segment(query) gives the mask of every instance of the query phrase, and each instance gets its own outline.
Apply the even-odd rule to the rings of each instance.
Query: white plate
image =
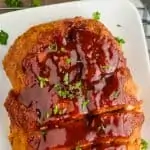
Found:
[[[150,98],[149,100],[150,94],[150,68],[147,48],[145,40],[144,34],[140,17],[135,7],[131,3],[126,0],[99,0],[95,1],[93,0],[91,1],[84,1],[68,3],[54,5],[41,7],[37,8],[28,9],[0,15],[0,27],[9,33],[9,38],[7,46],[0,46],[0,62],[1,62],[8,49],[17,37],[24,32],[30,27],[37,24],[46,22],[57,19],[78,16],[90,17],[93,12],[97,10],[101,12],[102,19],[101,19],[104,24],[110,29],[114,36],[119,36],[125,38],[126,44],[122,47],[129,66],[135,80],[138,84],[141,90],[140,98],[144,100],[144,111],[146,116],[146,120],[143,129],[143,137],[150,140]],[[0,64],[0,150],[9,150],[10,148],[9,143],[7,138],[9,126],[8,116],[3,106],[4,101],[7,95],[7,94],[11,87],[9,82],[2,68],[2,64]],[[117,24],[119,24],[123,27],[117,27]]]

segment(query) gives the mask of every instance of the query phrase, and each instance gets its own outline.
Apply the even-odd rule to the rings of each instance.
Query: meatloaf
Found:
[[[10,133],[9,137],[13,150],[140,150],[140,143],[141,137],[140,133],[144,118],[141,108],[142,101],[137,98],[137,89],[127,65],[120,46],[113,36],[101,22],[91,19],[86,19],[81,17],[69,18],[35,26],[31,28],[18,38],[10,48],[3,61],[4,69],[13,87],[8,94],[4,105],[7,111],[11,121],[10,128]]]

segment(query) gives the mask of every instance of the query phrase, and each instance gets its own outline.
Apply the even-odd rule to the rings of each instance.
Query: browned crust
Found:
[[[91,19],[85,19],[81,17],[77,17],[72,19],[65,19],[48,23],[35,26],[31,28],[26,32],[22,35],[16,39],[15,43],[12,45],[4,59],[3,62],[4,69],[13,87],[13,89],[16,95],[11,92],[7,99],[5,103],[6,108],[9,113],[11,121],[11,130],[10,139],[12,146],[12,150],[35,150],[28,145],[27,141],[29,134],[35,134],[33,133],[26,133],[24,129],[27,131],[36,130],[37,126],[37,117],[35,112],[31,109],[27,108],[19,102],[16,96],[25,86],[25,81],[26,77],[22,69],[22,62],[24,58],[36,48],[38,42],[41,41],[42,35],[43,33],[47,33],[47,31],[50,35],[53,31],[57,30],[61,31],[62,36],[65,33],[70,24],[72,24],[76,26],[80,26],[84,25],[89,30],[99,35],[103,38],[104,37],[110,40],[114,47],[122,53],[120,47],[114,39],[112,35],[102,23],[95,21]],[[140,123],[135,129],[132,135],[127,139],[119,139],[116,143],[124,142],[128,150],[136,150],[140,149],[139,146],[139,140],[141,127]],[[124,90],[130,95],[136,97],[137,89],[134,83],[130,73],[128,69],[124,68],[126,80],[124,87]],[[116,107],[109,110],[110,111],[114,110],[118,110],[119,108],[117,105]],[[37,138],[39,138],[39,134],[34,131]],[[45,41],[42,43],[47,43],[50,41]],[[121,106],[120,108],[124,108],[127,106]],[[139,106],[139,103],[136,105]],[[102,113],[104,112],[106,111],[102,111]],[[103,141],[106,142],[108,141]]]
[[[11,120],[11,122],[17,124],[18,127],[22,127],[24,129],[29,130],[34,129],[34,131],[37,127],[36,120],[37,122],[36,117],[37,119],[36,114],[37,113],[33,111],[32,108],[27,108],[22,104],[20,103],[16,97],[17,96],[13,93],[15,92],[10,91],[8,96],[4,105],[5,105],[6,110],[9,112],[9,116]]]

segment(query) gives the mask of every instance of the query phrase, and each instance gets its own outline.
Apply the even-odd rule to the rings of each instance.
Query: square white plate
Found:
[[[150,93],[150,69],[148,53],[141,21],[138,13],[135,7],[131,3],[126,0],[94,0],[90,1],[73,2],[54,5],[28,9],[9,13],[0,15],[0,28],[9,33],[9,38],[7,46],[0,46],[0,63],[7,52],[10,46],[18,36],[24,32],[30,27],[37,24],[68,17],[82,16],[91,18],[93,12],[97,10],[101,12],[101,21],[107,26],[114,36],[119,36],[125,39],[126,43],[123,47],[124,54],[127,59],[128,65],[131,71],[136,82],[139,86],[141,90],[140,98],[144,100],[144,111],[146,116],[146,120],[143,129],[142,133],[144,138],[150,140],[150,99],[149,101]],[[9,90],[10,90],[11,86],[3,70],[1,62],[0,65],[0,150],[11,150],[7,137],[9,130],[9,122],[8,116],[3,106],[6,97]],[[121,25],[121,27],[117,27],[117,24]]]

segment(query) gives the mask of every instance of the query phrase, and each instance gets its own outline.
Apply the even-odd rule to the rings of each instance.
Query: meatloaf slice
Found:
[[[93,115],[97,115],[109,112],[122,110],[122,107],[116,105],[113,107],[110,106],[104,109],[103,113],[101,113],[101,109],[97,109],[96,113],[90,113],[92,112],[88,111],[88,107],[86,112],[77,111],[75,106],[76,106],[74,102],[70,101],[65,101],[63,100],[58,102],[57,105],[57,107],[58,105],[60,110],[61,106],[63,106],[64,107],[62,108],[67,107],[68,112],[60,114],[55,114],[54,111],[56,105],[54,105],[47,110],[46,109],[43,113],[43,117],[39,116],[39,109],[33,105],[33,106],[28,107],[22,103],[19,99],[19,96],[14,91],[10,91],[4,105],[5,105],[7,111],[8,111],[11,121],[18,125],[20,127],[27,131],[29,131],[36,130],[40,125],[51,124],[51,126],[60,125],[66,122],[67,121],[77,120],[82,119],[89,114]],[[130,110],[134,110],[136,111],[140,106],[140,102],[138,102],[134,104],[136,105],[125,105],[125,107],[124,111]],[[128,110],[128,107],[132,107],[130,108]],[[135,97],[134,100],[136,100]]]
[[[11,132],[9,138],[12,145],[12,149],[15,150],[37,150],[38,144],[39,146],[40,138],[39,133],[36,132],[32,133],[25,133],[22,129],[17,127],[17,126],[11,124]],[[141,141],[140,138],[139,138],[134,141],[130,142],[116,143],[110,143],[104,142],[97,145],[88,145],[81,147],[83,146],[79,144],[81,143],[77,143],[76,147],[73,149],[71,150],[77,150],[75,149],[79,148],[83,150],[140,150],[140,145]],[[70,148],[68,147],[56,147],[54,148],[50,148],[46,150],[70,150]]]
[[[35,131],[26,131],[16,125],[12,123],[11,124],[11,131],[10,138],[13,148],[20,144],[23,148],[26,147],[30,147],[34,150],[35,149],[43,150],[52,149],[74,149],[79,145],[81,146],[79,147],[87,148],[96,145],[99,147],[106,147],[113,147],[114,145],[118,145],[122,144],[127,145],[131,145],[137,141],[138,138],[139,140],[140,134],[141,126],[143,122],[143,113],[131,111],[132,112],[119,112],[104,114],[97,116],[93,116],[91,119],[87,118],[82,119],[70,122],[67,122],[60,126],[51,127],[50,123],[46,126],[40,127]]]
[[[76,149],[76,146],[80,146],[84,149],[106,149],[139,150],[140,131],[144,118],[143,113],[140,112],[141,102],[137,97],[137,89],[127,65],[120,46],[113,36],[103,24],[95,20],[77,17],[70,19],[64,19],[35,26],[31,28],[16,40],[9,50],[3,61],[4,69],[11,83],[13,88],[8,95],[5,105],[11,120],[11,129],[10,140],[14,150],[54,150],[52,149],[69,150]]]

